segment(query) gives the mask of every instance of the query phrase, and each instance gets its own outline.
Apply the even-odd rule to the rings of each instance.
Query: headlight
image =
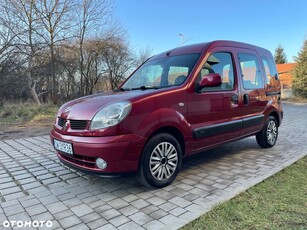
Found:
[[[111,104],[103,108],[98,112],[96,114],[93,118],[91,122],[90,129],[92,130],[101,129],[109,127],[116,125],[124,119],[129,113],[131,109],[131,103],[127,101],[121,101],[123,102],[119,102]]]

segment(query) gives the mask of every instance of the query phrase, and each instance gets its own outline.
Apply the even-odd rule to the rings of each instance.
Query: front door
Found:
[[[240,98],[238,88],[238,83],[235,68],[233,55],[226,47],[214,48],[208,52],[201,69],[195,78],[195,86],[201,80],[204,75],[211,73],[218,73],[222,79],[222,83],[220,86],[212,87],[206,87],[200,90],[195,89],[194,92],[189,94],[188,99],[188,121],[191,125],[192,139],[190,148],[191,147],[192,152],[198,152],[205,148],[236,138],[240,135],[242,124],[239,105]]]

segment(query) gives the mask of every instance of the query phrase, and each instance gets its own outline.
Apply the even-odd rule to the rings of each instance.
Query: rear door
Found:
[[[199,91],[196,90],[188,95],[188,121],[191,125],[191,129],[193,137],[191,143],[191,149],[195,152],[207,147],[215,145],[238,137],[241,131],[242,123],[239,105],[239,98],[238,84],[234,62],[234,56],[228,47],[217,47],[210,50],[206,56],[201,69],[197,74],[195,82],[195,86],[201,80],[204,75],[211,73],[217,73],[221,75],[222,79],[222,85],[217,87],[206,87]]]
[[[241,112],[243,124],[242,132],[241,135],[245,136],[254,133],[262,128],[264,120],[263,112],[266,106],[266,100],[263,96],[265,83],[262,75],[257,53],[255,51],[247,49],[239,49],[237,55],[239,77],[241,81],[240,88],[241,88],[243,105]]]
[[[280,93],[281,89],[280,85],[280,81],[278,77],[277,70],[273,60],[272,57],[262,55],[261,58],[261,59],[263,66],[265,76],[266,84],[266,90],[265,95],[271,97],[278,96],[276,97],[280,98]]]

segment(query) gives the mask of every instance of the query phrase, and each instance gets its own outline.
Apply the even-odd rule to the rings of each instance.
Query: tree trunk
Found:
[[[52,87],[51,91],[52,96],[51,100],[52,99],[53,104],[57,104],[58,100],[57,91],[57,85],[55,73],[55,62],[54,45],[54,38],[52,32],[50,35],[50,46],[51,64],[51,69],[52,83]]]
[[[34,5],[33,7],[34,2],[32,0],[30,3],[30,12],[28,12],[28,19],[29,25],[28,23],[29,30],[28,37],[29,39],[30,53],[28,65],[28,83],[30,91],[30,93],[35,103],[40,106],[41,104],[41,103],[38,96],[36,92],[36,82],[32,79],[34,79],[33,68],[33,63],[35,52],[32,38],[33,34],[33,23],[32,12]]]
[[[41,104],[41,103],[35,89],[36,85],[36,83],[33,83],[31,87],[30,88],[30,92],[33,99],[36,104],[40,106]]]
[[[83,67],[84,63],[83,48],[83,41],[82,37],[81,37],[79,49],[80,51],[80,64],[79,62],[80,66],[80,96],[83,96],[84,94],[84,84],[83,86],[84,78],[84,71]]]

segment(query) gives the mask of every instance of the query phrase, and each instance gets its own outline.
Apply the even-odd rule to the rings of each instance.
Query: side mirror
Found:
[[[213,87],[220,86],[222,84],[222,80],[220,75],[216,73],[210,73],[206,75],[205,75],[201,81],[199,82],[197,87],[199,90],[205,87]]]

